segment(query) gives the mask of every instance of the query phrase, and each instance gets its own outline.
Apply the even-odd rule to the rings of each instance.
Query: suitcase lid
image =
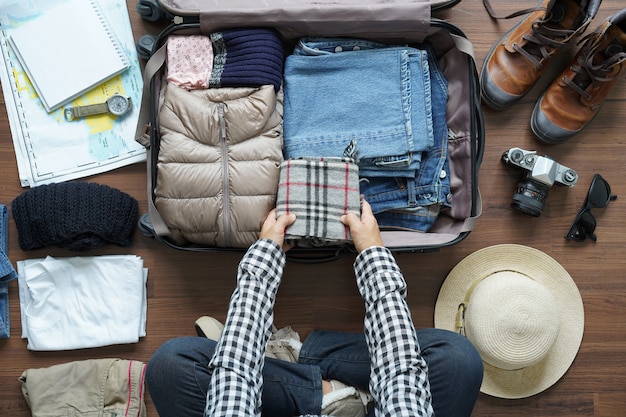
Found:
[[[157,0],[158,6],[177,23],[182,23],[187,18],[199,19],[201,28],[205,32],[235,27],[250,26],[268,26],[276,28],[286,37],[294,38],[305,35],[354,35],[367,34],[371,36],[378,33],[386,35],[428,30],[432,12],[448,8],[458,3],[460,0],[301,0],[294,1],[272,0],[261,2],[252,0]]]
[[[205,0],[156,0],[159,6],[165,11],[175,16],[198,16],[201,9],[216,6]],[[452,7],[460,2],[462,0],[418,0],[408,3],[421,2],[425,2],[430,4],[431,11],[433,12],[443,10]],[[344,3],[357,5],[363,5],[363,1],[345,1],[345,0],[338,3]],[[338,2],[327,2],[329,4],[335,4]],[[294,2],[299,5],[305,2]],[[385,3],[384,1],[380,1],[377,3]],[[255,4],[253,1],[248,4]],[[399,3],[407,3],[406,2],[396,2]]]

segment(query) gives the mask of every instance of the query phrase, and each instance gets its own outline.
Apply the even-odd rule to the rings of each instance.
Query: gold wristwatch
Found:
[[[115,94],[109,98],[103,103],[65,108],[64,115],[66,120],[70,121],[88,116],[107,113],[117,116],[122,116],[129,112],[132,107],[131,102],[131,98],[120,94]]]

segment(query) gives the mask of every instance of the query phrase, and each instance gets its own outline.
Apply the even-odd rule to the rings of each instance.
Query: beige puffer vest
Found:
[[[282,147],[282,96],[276,94],[272,85],[255,88],[223,88],[187,91],[170,84],[165,91],[160,111],[160,132],[161,136],[157,166],[157,184],[155,188],[155,205],[172,233],[171,237],[180,245],[188,242],[217,247],[245,248],[257,240],[261,225],[267,214],[275,206],[280,164],[283,160]]]

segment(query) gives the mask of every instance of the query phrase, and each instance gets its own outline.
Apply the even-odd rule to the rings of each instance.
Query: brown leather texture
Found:
[[[580,65],[580,59],[589,49],[583,47],[572,60],[571,64],[549,87],[545,92],[539,104],[541,111],[547,119],[563,129],[578,131],[591,121],[598,111],[616,82],[622,78],[621,74],[626,72],[623,63],[617,63],[608,68],[606,73],[602,73],[602,79],[594,82],[588,80],[582,80],[575,68]],[[595,65],[606,59],[601,53],[612,43],[617,42],[626,50],[626,34],[619,27],[607,23],[586,42],[593,44],[594,55],[592,61]],[[580,83],[588,83],[584,89],[586,95],[582,95],[566,83],[565,79]]]
[[[579,1],[571,0],[560,0],[553,3],[550,10],[539,10],[531,13],[502,38],[500,43],[494,47],[493,51],[486,63],[487,68],[492,81],[500,90],[509,94],[522,96],[533,86],[545,70],[547,65],[552,59],[559,48],[544,45],[544,54],[539,53],[539,45],[528,41],[528,37],[534,37],[533,27],[545,24],[540,22],[558,5],[563,5],[566,11],[558,26],[551,22],[550,27],[556,29],[575,30],[568,36],[557,40],[564,43],[568,42],[586,28],[588,20],[583,18],[585,12],[580,6]],[[536,56],[540,65],[537,65],[515,49],[521,48]],[[547,0],[542,3],[541,7],[546,8],[551,3]],[[581,19],[585,24],[580,25]]]

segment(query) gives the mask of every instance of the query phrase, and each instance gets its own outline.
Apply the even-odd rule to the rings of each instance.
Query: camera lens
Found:
[[[544,202],[549,190],[549,186],[542,184],[530,179],[523,179],[518,183],[516,191],[512,198],[511,207],[536,217],[540,215],[544,207]]]

